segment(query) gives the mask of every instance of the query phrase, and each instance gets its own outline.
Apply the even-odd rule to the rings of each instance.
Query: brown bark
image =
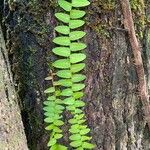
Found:
[[[9,63],[8,60],[8,54],[6,49],[5,44],[2,33],[1,26],[0,27],[0,149],[3,150],[28,150],[27,143],[22,122],[20,111],[18,104],[17,99],[15,92],[14,87],[12,80]]]
[[[95,150],[149,150],[150,147],[149,132],[143,116],[142,106],[137,93],[137,76],[132,55],[131,47],[126,30],[122,26],[121,8],[118,0],[115,4],[111,1],[104,0],[91,0],[91,4],[87,10],[86,23],[85,30],[87,33],[85,40],[88,46],[85,52],[87,56],[85,73],[87,77],[85,95],[87,123],[91,129],[91,134],[93,138],[93,142],[96,146]],[[13,10],[4,10],[7,19],[5,21],[6,28],[8,33],[7,38],[10,57],[13,73],[17,86],[16,88],[23,104],[22,112],[26,131],[28,139],[28,143],[31,150],[44,150],[48,149],[46,145],[49,135],[44,129],[42,105],[44,98],[43,90],[45,90],[48,83],[44,82],[44,78],[48,76],[48,71],[51,66],[51,62],[55,57],[51,54],[51,50],[53,47],[52,40],[55,35],[54,28],[57,23],[54,16],[54,12],[57,11],[57,1],[42,0],[29,1],[31,2],[18,1],[12,6]],[[68,146],[68,138],[65,138],[65,143]],[[66,133],[65,137],[69,135]]]
[[[122,6],[123,13],[124,19],[124,25],[126,30],[128,31],[130,43],[133,51],[135,64],[137,74],[138,78],[139,86],[138,84],[139,95],[141,99],[143,105],[143,109],[145,116],[145,117],[150,129],[150,107],[149,98],[148,89],[146,81],[146,77],[145,76],[143,62],[141,54],[141,50],[142,50],[139,43],[137,38],[136,35],[134,27],[134,23],[133,21],[132,14],[130,6],[129,0],[120,0],[120,2]]]

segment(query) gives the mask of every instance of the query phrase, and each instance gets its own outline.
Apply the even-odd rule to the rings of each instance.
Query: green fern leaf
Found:
[[[78,40],[82,38],[86,35],[86,33],[82,31],[72,31],[74,32],[70,32],[69,36],[71,38],[69,39],[73,41]]]
[[[70,16],[68,14],[62,13],[57,13],[55,14],[56,18],[65,23],[69,23],[70,21]]]
[[[67,147],[66,147],[62,145],[58,145],[56,150],[67,150]]]
[[[70,118],[69,123],[74,124],[75,124],[79,121],[76,119],[71,119]],[[78,126],[80,125],[76,126],[76,129],[80,127]],[[73,127],[74,126],[70,127],[73,128]]]
[[[69,105],[73,105],[75,101],[76,100],[72,97],[71,97],[64,99],[64,102],[63,100],[64,104]]]
[[[87,121],[84,119],[81,120],[80,121],[79,119],[78,124],[82,124]]]
[[[55,134],[54,137],[55,139],[59,139],[64,135],[60,134]]]
[[[80,115],[75,116],[77,120],[78,120],[82,119],[85,115],[84,114],[80,114]]]
[[[54,96],[49,96],[47,99],[47,100],[52,101],[56,100],[56,97]]]
[[[57,55],[66,57],[70,56],[70,48],[66,47],[58,47],[51,50]]]
[[[55,126],[54,129],[53,127],[54,132],[58,133],[62,133],[62,130]]]
[[[70,13],[70,18],[73,19],[78,19],[84,16],[85,15],[85,11],[77,10],[71,10]]]
[[[72,86],[72,90],[75,91],[79,91],[85,88],[85,85],[83,84],[73,84]]]
[[[81,74],[74,74],[72,77],[72,82],[78,82],[82,81],[86,79],[86,76]]]
[[[52,118],[46,118],[43,120],[47,123],[51,123],[54,122],[54,119]]]
[[[75,113],[75,114],[79,114],[84,112],[80,109],[76,108]]]
[[[55,120],[54,123],[54,125],[59,126],[61,126],[65,123],[63,121],[59,120]]]
[[[72,86],[72,82],[71,79],[62,79],[57,82],[61,83],[59,84],[65,87],[71,87]]]
[[[56,73],[58,77],[65,78],[71,78],[71,71],[69,70],[63,70],[59,71]]]
[[[50,101],[44,101],[43,105],[44,104],[45,105],[54,106],[56,104]]]
[[[82,136],[81,139],[81,141],[87,141],[88,139],[88,141],[92,139],[92,137],[84,136]]]
[[[74,53],[76,54],[71,54],[70,57],[70,62],[73,63],[77,63],[83,61],[86,57],[86,55],[81,53],[76,53],[78,54]]]
[[[77,140],[79,141],[74,141],[70,143],[71,146],[76,148],[82,145],[82,144],[81,140]]]
[[[58,0],[58,3],[60,6],[61,7],[65,10],[67,11],[71,11],[72,7],[71,3],[70,3],[65,0]]]
[[[74,7],[78,7],[76,8],[80,7],[84,7],[89,5],[91,3],[87,0],[72,0],[72,6]]]
[[[86,48],[86,45],[84,43],[80,43],[74,42],[75,43],[71,43],[70,46],[70,50],[74,52],[82,50]]]
[[[85,67],[85,63],[79,63],[81,64],[77,64],[71,65],[71,72],[75,73],[80,71]]]
[[[80,147],[75,150],[85,150],[81,147]]]
[[[76,107],[75,109],[75,106],[67,106],[66,109],[71,111],[75,111]]]
[[[73,128],[69,129],[69,132],[73,133],[71,134],[79,133],[81,131],[78,129],[71,129]]]
[[[55,91],[54,87],[51,87],[47,89],[43,92],[46,93],[51,93],[55,92]]]
[[[95,146],[92,144],[87,142],[83,142],[82,147],[85,149],[93,149]]]
[[[69,46],[70,45],[70,41],[69,37],[64,37],[66,36],[62,37],[56,37],[53,41],[54,43],[60,45],[65,46]]]
[[[60,105],[56,105],[55,108],[57,110],[64,110],[64,106]]]
[[[70,68],[71,64],[70,65],[70,60],[68,59],[59,59],[61,60],[56,60],[53,64],[54,67],[59,68],[63,68],[61,69],[65,68],[64,69]]]
[[[79,134],[84,135],[90,132],[90,129],[84,129],[79,132],[81,133]]]
[[[69,23],[69,28],[72,29],[78,28],[84,25],[85,23],[85,21],[81,20],[70,20]]]
[[[81,135],[79,134],[74,134],[70,136],[69,139],[73,141],[81,140]]]
[[[84,93],[83,95],[83,92],[75,92],[73,95],[75,99],[79,99],[79,98],[83,97]]]
[[[49,130],[53,130],[54,129],[54,125],[52,124],[48,126],[44,129]]]
[[[66,88],[68,89],[64,89],[61,94],[63,96],[70,96],[74,93],[73,92],[71,88]]]
[[[67,26],[62,26],[64,25],[55,27],[55,29],[56,31],[65,35],[68,35],[70,32],[70,28]]]
[[[48,147],[52,146],[56,144],[56,139],[50,139],[50,141],[48,143]]]
[[[76,101],[75,104],[76,107],[81,107],[85,106],[85,102],[81,101]]]

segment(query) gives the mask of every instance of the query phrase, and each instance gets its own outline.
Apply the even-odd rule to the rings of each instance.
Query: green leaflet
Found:
[[[85,63],[81,63],[77,64],[71,65],[71,72],[75,73],[80,71],[85,67]]]
[[[51,87],[47,89],[43,92],[46,93],[51,93],[55,92],[55,91],[54,87]]]
[[[78,120],[76,119],[71,119],[70,118],[69,123],[74,124],[78,123]]]
[[[65,78],[71,78],[71,71],[69,70],[63,70],[59,71],[56,73],[58,77]]]
[[[73,19],[78,19],[84,16],[85,15],[85,11],[77,10],[71,10],[70,13],[70,18]]]
[[[65,46],[69,46],[70,45],[70,41],[69,37],[64,37],[66,36],[62,37],[57,37],[52,41],[55,43],[59,45]]]
[[[83,1],[79,0],[72,0],[72,6],[75,7],[84,7],[89,5],[91,3],[87,0],[81,0]]]
[[[79,91],[85,88],[85,85],[83,84],[73,84],[72,86],[72,90],[75,91]]]
[[[93,149],[95,146],[92,144],[87,142],[83,142],[82,148],[83,147],[85,149]]]
[[[55,120],[54,123],[54,125],[59,126],[61,126],[65,123],[63,121],[59,120]]]
[[[91,140],[93,138],[86,136],[82,136],[81,140],[84,141]]]
[[[72,86],[72,82],[71,79],[62,79],[57,82],[61,83],[59,84],[65,87],[71,87]]]
[[[46,99],[52,101],[56,100],[56,97],[54,96],[50,96]]]
[[[54,28],[56,29],[55,30],[60,33],[66,35],[68,35],[70,32],[70,28],[67,26],[58,26]]]
[[[51,150],[67,150],[67,147],[64,146],[59,144],[57,144],[53,145],[50,149]]]
[[[70,20],[69,23],[69,28],[72,29],[78,28],[84,25],[85,23],[85,21],[81,20]]]
[[[81,107],[85,106],[85,102],[81,101],[77,100],[79,101],[76,101],[74,105],[76,106],[74,107]]]
[[[80,109],[76,108],[75,113],[75,114],[79,114],[84,112]]]
[[[78,54],[71,54],[70,57],[70,62],[73,63],[77,63],[83,61],[86,57],[86,55],[81,53],[76,53]]]
[[[74,52],[85,49],[86,47],[87,46],[83,43],[79,43],[76,42],[72,43],[70,45],[70,50]]]
[[[81,140],[76,140],[78,141],[74,141],[70,143],[71,146],[76,148],[82,145],[82,144]]]
[[[60,134],[55,134],[54,138],[57,139],[59,139],[64,135]]]
[[[85,150],[81,147],[80,147],[75,150]]]
[[[82,119],[85,115],[83,114],[79,114],[81,115],[75,115],[76,119],[78,120]]]
[[[72,33],[71,31],[69,35],[70,39],[70,40],[74,41],[80,39],[84,37],[86,33],[82,31],[73,31]]]
[[[50,141],[48,143],[48,147],[52,146],[52,145],[56,144],[56,139],[50,139]]]
[[[74,97],[71,97],[64,99],[64,104],[69,105],[73,105],[75,101],[75,98]]]
[[[82,136],[79,134],[74,134],[70,136],[69,139],[73,141],[80,140],[81,140]]]
[[[44,120],[46,123],[50,123],[54,122],[54,118],[45,118]]]
[[[79,98],[83,97],[84,93],[83,95],[83,92],[75,92],[73,95],[75,99],[79,99]]]
[[[74,74],[72,77],[72,82],[79,82],[85,80],[86,76],[81,74]]]
[[[71,96],[73,93],[72,89],[70,88],[66,89],[64,89],[61,94],[63,96]]]
[[[68,14],[62,13],[57,13],[55,14],[56,18],[65,23],[69,23],[70,21],[70,16]]]
[[[70,3],[65,0],[58,0],[58,3],[60,6],[61,7],[65,10],[67,11],[71,11],[72,7],[71,3]]]
[[[66,57],[70,56],[70,48],[66,47],[57,47],[53,49],[52,48],[53,53],[55,53],[57,55]]]
[[[70,68],[71,64],[70,65],[70,60],[68,59],[62,59],[55,61],[53,64],[54,67],[59,68],[63,68],[61,69],[66,68],[64,69]]]
[[[63,79],[58,81],[60,82],[62,86],[67,87],[71,87],[72,86],[72,82],[69,78],[68,80]]]

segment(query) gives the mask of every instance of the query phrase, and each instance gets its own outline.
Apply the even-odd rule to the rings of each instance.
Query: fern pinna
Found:
[[[50,148],[50,150],[65,150],[68,148],[58,143],[58,139],[62,138],[62,131],[60,127],[64,124],[61,118],[62,118],[61,114],[63,111],[65,106],[68,111],[70,111],[73,117],[69,121],[71,126],[69,130],[70,134],[69,140],[71,140],[70,145],[72,148],[77,150],[92,149],[94,148],[93,144],[88,142],[92,139],[87,134],[91,131],[85,124],[86,120],[82,108],[86,104],[81,100],[84,94],[83,95],[83,90],[85,86],[83,83],[86,77],[81,72],[84,68],[86,64],[81,61],[85,60],[86,56],[82,51],[87,47],[85,43],[78,41],[84,37],[86,33],[80,30],[75,30],[83,26],[86,22],[81,19],[85,14],[85,11],[77,9],[79,8],[87,6],[91,3],[87,0],[73,0],[69,1],[63,0],[58,0],[58,3],[61,8],[67,12],[55,13],[56,18],[64,23],[63,25],[58,25],[55,29],[61,36],[54,38],[53,42],[58,45],[57,47],[52,50],[54,54],[58,55],[60,58],[53,63],[53,67],[54,67],[56,71],[57,81],[55,81],[54,76],[48,77],[52,82],[52,87],[49,88],[44,92],[50,94],[47,99],[48,100],[43,103],[47,106],[44,107],[46,117],[45,122],[50,124],[46,129],[51,131],[51,136],[48,145]]]

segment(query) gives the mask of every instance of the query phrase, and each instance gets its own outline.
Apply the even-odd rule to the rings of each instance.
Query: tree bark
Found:
[[[0,27],[0,149],[3,150],[28,150],[26,138],[22,121],[20,111],[18,104],[16,95],[13,83],[9,64],[8,59],[8,54],[6,49],[5,44],[3,37],[1,26]]]
[[[138,79],[135,67],[131,44],[130,44],[128,32],[124,27],[122,11],[119,1],[90,0],[91,4],[87,9],[86,23],[85,30],[88,34],[84,40],[88,46],[85,52],[87,56],[85,73],[87,77],[86,81],[85,98],[86,106],[85,111],[87,118],[87,122],[91,130],[91,134],[93,138],[93,142],[96,146],[95,150],[150,150],[150,134],[149,129],[144,118],[143,107],[139,98],[138,89]],[[54,28],[57,23],[53,13],[58,10],[57,1],[52,1],[46,0],[42,1],[38,0],[28,2],[24,0],[18,0],[17,2],[5,3],[4,12],[4,21],[7,31],[7,46],[9,50],[9,57],[11,61],[11,66],[15,80],[17,85],[16,90],[17,90],[23,105],[23,108],[21,109],[28,141],[29,148],[32,150],[47,150],[47,146],[46,146],[49,135],[44,129],[42,104],[45,98],[43,92],[49,84],[43,80],[48,76],[49,69],[51,68],[51,61],[56,58],[51,52],[53,45],[52,40],[55,35]],[[143,37],[140,40],[142,48],[143,60],[147,57],[148,51],[144,46]],[[138,20],[140,13],[138,10],[134,12],[134,6],[132,6],[133,13],[135,21]],[[136,31],[144,32],[143,28],[136,21],[135,25]],[[66,133],[64,142],[68,144],[68,133]],[[148,34],[144,34],[144,38],[148,39]],[[145,62],[145,68],[147,69],[148,62]],[[149,75],[149,71],[146,72],[147,78]]]

